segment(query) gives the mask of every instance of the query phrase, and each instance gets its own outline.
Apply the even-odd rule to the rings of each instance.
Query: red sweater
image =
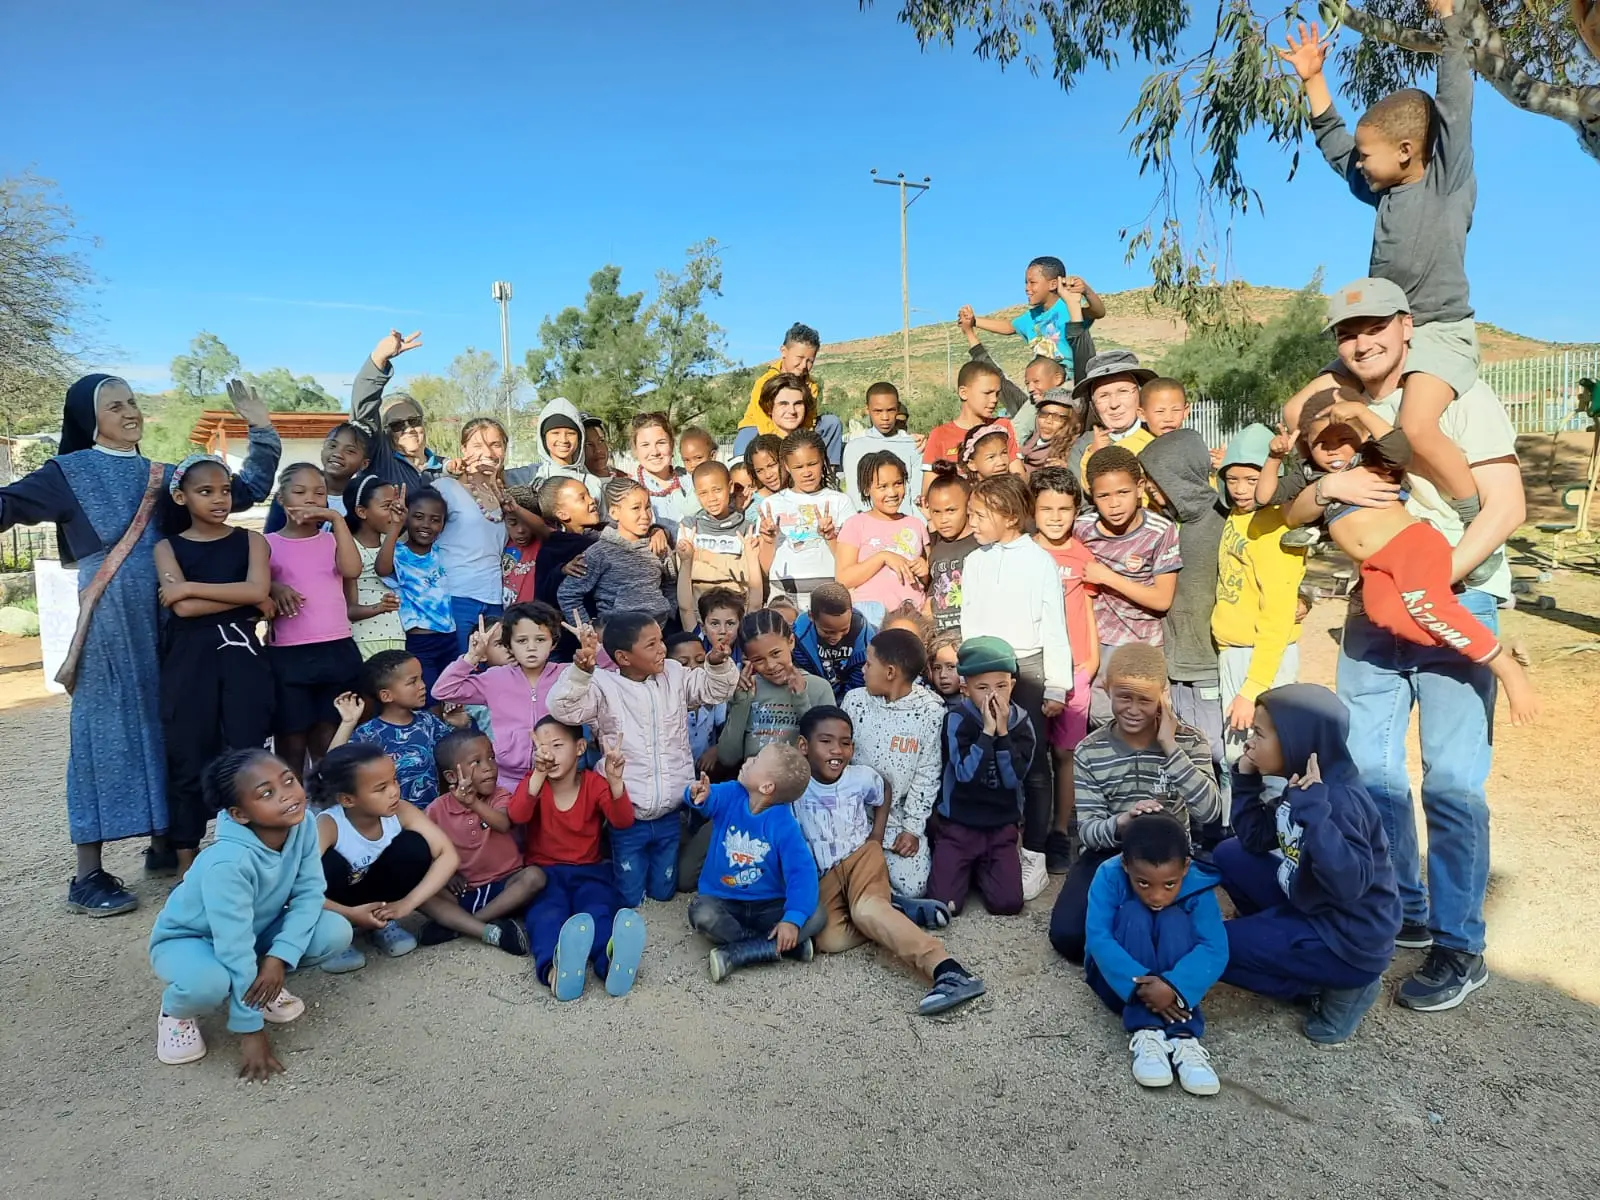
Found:
[[[525,777],[516,790],[507,811],[512,823],[528,825],[524,854],[525,863],[539,866],[595,864],[601,861],[600,844],[604,818],[614,828],[627,828],[634,823],[633,807],[625,789],[620,797],[613,798],[609,784],[601,773],[583,770],[578,776],[578,794],[571,808],[563,811],[556,805],[552,786],[547,780],[536,795],[530,795],[528,784],[532,775]]]

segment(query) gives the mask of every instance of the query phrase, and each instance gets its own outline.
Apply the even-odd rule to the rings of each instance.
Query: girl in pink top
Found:
[[[906,466],[892,450],[865,454],[858,465],[858,486],[872,506],[869,510],[849,517],[841,527],[834,547],[837,582],[850,589],[855,602],[880,602],[888,613],[909,600],[918,610],[923,606],[928,575],[927,532],[923,519],[899,512],[907,488]]]
[[[532,771],[534,725],[548,714],[547,697],[567,664],[549,661],[562,629],[561,615],[550,605],[537,601],[508,607],[498,626],[500,643],[511,654],[512,662],[478,671],[487,658],[491,633],[480,627],[470,635],[468,652],[446,667],[435,682],[434,695],[444,701],[488,706],[498,773],[498,787],[513,792]]]
[[[356,686],[363,664],[352,636],[344,583],[359,576],[362,569],[361,555],[343,517],[328,507],[325,475],[312,464],[298,463],[285,468],[279,478],[278,500],[286,514],[283,530],[267,535],[272,582],[270,599],[275,612],[267,650],[275,676],[274,740],[277,753],[299,773],[323,757],[339,721],[334,698]]]

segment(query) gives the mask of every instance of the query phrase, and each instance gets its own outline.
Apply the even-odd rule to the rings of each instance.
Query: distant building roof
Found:
[[[229,442],[242,443],[247,437],[248,427],[243,418],[230,410],[205,410],[189,434],[189,442],[211,453],[225,453]],[[321,440],[340,424],[351,419],[345,411],[323,412],[269,412],[269,420],[282,439]]]

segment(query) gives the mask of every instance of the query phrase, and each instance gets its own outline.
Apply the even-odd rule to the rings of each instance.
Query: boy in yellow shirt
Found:
[[[1251,424],[1234,437],[1226,449],[1221,463],[1219,489],[1230,510],[1220,541],[1217,598],[1210,627],[1218,650],[1228,765],[1238,760],[1253,719],[1259,693],[1295,681],[1299,668],[1298,621],[1299,589],[1305,573],[1305,549],[1281,545],[1286,527],[1279,507],[1257,507],[1255,491],[1274,434],[1265,425]]]

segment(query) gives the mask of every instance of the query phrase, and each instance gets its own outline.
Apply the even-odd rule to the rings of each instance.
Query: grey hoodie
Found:
[[[1193,429],[1177,429],[1155,439],[1140,454],[1140,461],[1149,477],[1167,498],[1166,514],[1178,523],[1182,562],[1173,603],[1163,620],[1164,644],[1169,678],[1175,682],[1213,683],[1218,680],[1218,660],[1211,634],[1211,619],[1217,593],[1219,545],[1226,518],[1211,480],[1209,453],[1203,437]]]
[[[548,402],[540,413],[538,430],[537,463],[504,472],[507,486],[536,486],[552,478],[572,478],[582,482],[598,504],[605,481],[589,473],[584,465],[586,437],[583,428],[583,416],[566,398],[558,397]],[[575,465],[570,466],[555,462],[546,450],[545,437],[547,423],[555,416],[565,416],[578,430],[578,444]]]

